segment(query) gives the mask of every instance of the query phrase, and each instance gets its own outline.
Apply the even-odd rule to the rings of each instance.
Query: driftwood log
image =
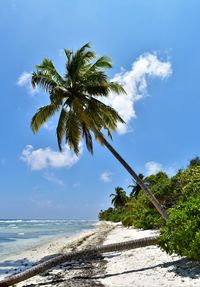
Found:
[[[24,271],[14,275],[9,276],[0,281],[0,287],[6,287],[20,282],[28,279],[34,276],[44,272],[58,265],[68,261],[81,259],[83,258],[87,258],[104,253],[133,249],[157,244],[159,236],[150,237],[139,239],[123,242],[118,243],[99,246],[92,248],[88,248],[80,251],[70,252],[65,253],[61,255],[55,256],[55,257],[38,264]]]

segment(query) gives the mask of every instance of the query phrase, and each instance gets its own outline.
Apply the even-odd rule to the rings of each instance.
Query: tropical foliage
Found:
[[[181,201],[174,209],[170,210],[169,217],[165,227],[161,230],[160,245],[164,250],[170,254],[175,253],[182,256],[186,256],[192,259],[200,260],[200,199],[200,194],[191,196],[185,202]]]
[[[114,221],[121,221],[126,226],[132,226],[145,229],[154,228],[161,228],[161,234],[159,242],[161,248],[170,254],[175,253],[179,255],[188,257],[195,260],[200,260],[200,177],[200,162],[195,158],[193,159],[185,170],[180,170],[171,179],[163,172],[158,173],[144,178],[145,183],[149,185],[151,189],[170,214],[166,222],[161,218],[158,215],[152,207],[145,194],[141,191],[136,199],[132,196],[129,197],[126,205],[120,209],[113,208],[103,211],[99,214],[100,219]]]
[[[31,127],[34,133],[47,121],[59,111],[59,117],[56,130],[59,149],[62,150],[62,141],[64,140],[74,151],[77,155],[79,152],[79,144],[82,136],[85,140],[88,151],[93,153],[93,147],[91,131],[97,136],[96,130],[101,133],[102,129],[106,130],[111,138],[111,131],[115,130],[118,122],[124,123],[123,120],[115,110],[101,102],[98,98],[103,96],[106,97],[112,91],[117,94],[125,92],[122,86],[115,82],[110,82],[104,70],[112,67],[111,61],[108,57],[104,56],[97,58],[94,52],[87,49],[91,46],[88,43],[74,53],[66,49],[64,51],[67,59],[66,64],[66,70],[63,77],[57,71],[52,61],[45,58],[41,64],[36,66],[37,71],[32,74],[32,83],[33,87],[39,86],[50,95],[50,104],[40,108],[32,118]]]
[[[115,212],[115,208],[113,209],[115,221],[120,221],[126,226],[134,226],[138,228],[150,229],[151,228],[158,228],[164,224],[164,221],[159,215],[153,207],[152,203],[149,200],[145,193],[141,191],[140,187],[136,184],[131,185],[132,190],[126,204],[123,209],[119,212]],[[153,175],[146,177],[140,175],[140,177],[143,177],[143,180],[150,188],[156,196],[163,206],[167,208],[173,206],[175,196],[171,188],[171,181],[169,177],[164,172],[160,172],[155,175]],[[99,215],[100,219],[105,220],[112,220],[113,217],[110,209],[109,212],[105,211]],[[137,196],[136,198],[133,196],[134,192],[137,192]]]
[[[130,198],[134,198],[137,199],[139,193],[142,189],[140,185],[136,182],[134,181],[136,180],[132,179],[133,180],[133,184],[128,186],[128,188],[131,188],[132,190],[130,194]],[[137,175],[140,177],[138,178],[141,178],[142,181],[144,179],[144,175],[142,174]]]
[[[169,210],[169,217],[165,227],[161,231],[160,246],[170,254],[175,253],[179,255],[183,255],[196,260],[200,260],[200,197],[200,165],[192,165],[185,171],[179,172],[179,173],[176,179],[178,182],[180,193],[180,186],[182,189],[182,193],[177,204],[175,208]]]
[[[110,196],[111,197],[113,197],[111,201],[115,208],[120,208],[124,207],[127,203],[128,199],[126,195],[126,193],[123,189],[123,188],[118,186],[118,187],[115,188],[115,194],[112,193]]]

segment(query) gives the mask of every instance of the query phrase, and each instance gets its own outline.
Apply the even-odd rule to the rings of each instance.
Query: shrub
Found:
[[[171,180],[171,184],[173,191],[174,189],[174,195],[175,193],[178,197],[181,196],[182,198],[182,200],[187,200],[187,197],[191,195],[199,192],[200,188],[200,167],[199,165],[197,166],[192,166],[188,168],[184,171],[180,170]]]
[[[159,228],[164,225],[165,222],[152,204],[149,200],[145,193],[142,190],[139,194],[137,199],[131,198],[127,205],[126,211],[123,215],[122,220],[123,225],[128,226],[133,226],[137,228],[150,229]],[[172,206],[174,195],[171,188],[171,182],[169,177],[163,172],[160,172],[155,175],[152,175],[145,178],[145,182],[150,188],[152,192],[157,198],[162,205],[166,208]]]
[[[165,227],[161,231],[160,244],[161,248],[165,250],[169,254],[175,253],[182,256],[186,256],[192,259],[200,260],[200,194],[196,194],[191,196],[185,201],[180,202],[175,208],[170,210],[168,219]]]
[[[108,208],[108,209],[103,211],[101,210],[99,214],[99,219],[102,220],[116,222],[120,222],[122,219],[122,209]]]

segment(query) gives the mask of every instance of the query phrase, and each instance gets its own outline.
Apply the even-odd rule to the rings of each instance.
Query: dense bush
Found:
[[[117,222],[120,221],[126,226],[133,226],[137,228],[149,229],[154,228],[161,228],[160,247],[170,254],[175,253],[179,255],[188,257],[195,260],[200,260],[200,171],[199,158],[190,161],[189,167],[185,170],[179,170],[176,175],[170,178],[164,173],[160,172],[155,175],[152,175],[145,178],[145,182],[162,205],[168,210],[169,216],[167,222],[164,221],[155,209],[143,191],[140,191],[136,199],[131,195],[126,204],[123,208],[111,208],[100,212],[100,219],[108,220]]]
[[[122,219],[122,211],[121,209],[109,208],[106,210],[105,211],[101,210],[99,214],[99,219],[102,220],[116,222],[120,222]]]
[[[168,219],[165,227],[161,230],[160,245],[166,252],[170,254],[175,253],[182,256],[186,256],[192,259],[200,260],[200,193],[194,194],[190,196],[187,200],[182,201],[174,208],[170,210]]]
[[[190,196],[198,194],[200,190],[200,165],[191,165],[185,170],[179,170],[177,174],[170,179],[164,172],[160,172],[155,175],[152,175],[145,178],[145,182],[150,188],[153,193],[166,210],[167,209],[175,207],[178,201],[183,202],[187,201]],[[120,221],[126,226],[133,226],[137,228],[150,229],[164,227],[165,221],[161,217],[157,211],[147,197],[145,193],[141,190],[138,195],[136,200],[132,195],[128,200],[126,204],[123,208],[118,209],[114,208],[110,208],[107,210],[101,212],[99,218],[104,220],[115,221],[115,222]]]
[[[127,207],[123,215],[122,222],[125,226],[133,226],[137,228],[149,229],[158,228],[164,225],[165,222],[152,204],[147,197],[145,193],[141,191],[136,199],[132,198],[128,201]],[[160,172],[155,175],[152,175],[145,178],[145,182],[150,188],[153,193],[158,199],[165,208],[172,207],[172,203],[174,202],[174,195],[171,188],[171,182],[169,177],[164,172]]]
[[[148,203],[146,203],[146,199],[144,194],[143,194],[136,200],[132,199],[129,203],[129,210],[124,211],[121,221],[124,226],[133,226],[137,228],[150,229],[156,229],[163,225],[164,221],[155,209]]]

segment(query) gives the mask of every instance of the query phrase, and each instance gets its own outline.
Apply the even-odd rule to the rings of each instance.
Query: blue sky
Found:
[[[128,97],[120,99],[111,94],[108,103],[118,109],[127,122],[126,127],[119,127],[113,138],[113,145],[138,173],[150,174],[162,168],[171,176],[178,168],[184,168],[192,157],[200,154],[200,137],[198,129],[198,119],[200,108],[200,93],[199,78],[200,56],[199,52],[200,2],[196,0],[185,1],[179,0],[129,0],[123,1],[115,0],[72,0],[28,0],[1,0],[0,19],[0,27],[1,43],[0,47],[1,99],[0,114],[1,136],[0,161],[0,218],[86,218],[95,219],[100,209],[108,207],[110,203],[109,196],[117,185],[127,188],[131,181],[128,174],[105,148],[95,144],[94,156],[89,155],[83,143],[81,155],[78,159],[67,149],[61,156],[58,152],[55,133],[55,120],[50,121],[35,137],[30,129],[31,118],[38,107],[48,103],[48,96],[40,91],[32,91],[29,85],[30,75],[36,65],[45,57],[52,59],[60,72],[64,71],[65,59],[61,49],[66,48],[75,50],[85,43],[90,41],[97,55],[107,55],[113,60],[113,68],[109,73],[110,78],[117,78],[126,86]]]

